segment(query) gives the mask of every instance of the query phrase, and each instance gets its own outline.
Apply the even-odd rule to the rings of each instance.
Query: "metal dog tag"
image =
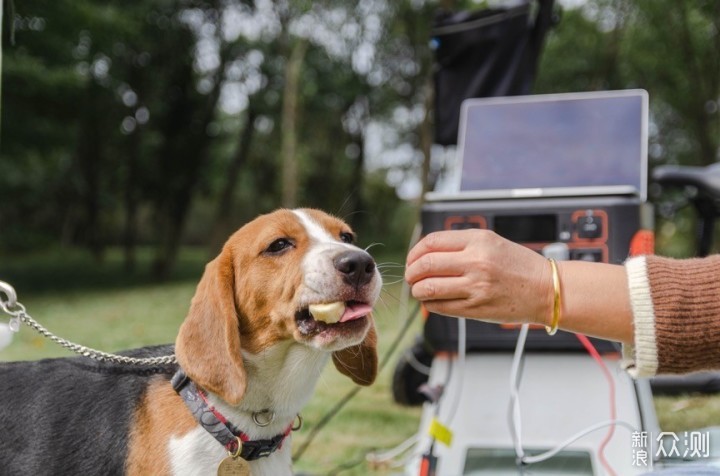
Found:
[[[217,469],[217,476],[251,476],[251,473],[249,463],[245,460],[239,457],[228,456],[222,460]]]

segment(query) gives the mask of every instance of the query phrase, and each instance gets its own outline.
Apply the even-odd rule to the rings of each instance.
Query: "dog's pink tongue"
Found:
[[[365,304],[352,304],[354,305],[347,304],[345,311],[338,322],[346,322],[360,318],[369,314],[372,312],[372,306]]]

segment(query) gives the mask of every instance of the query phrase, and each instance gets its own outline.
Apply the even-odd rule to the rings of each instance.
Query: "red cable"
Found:
[[[615,391],[615,383],[612,375],[597,350],[586,336],[581,334],[576,334],[577,337],[591,356],[599,365],[608,382],[610,393],[610,419],[614,421],[617,417]],[[604,451],[607,445],[612,438],[615,428],[614,424],[610,426],[607,434],[601,443],[598,450],[600,462],[610,475],[615,476],[616,474],[605,457]]]

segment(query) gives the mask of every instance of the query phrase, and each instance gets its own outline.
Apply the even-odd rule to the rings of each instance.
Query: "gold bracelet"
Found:
[[[555,259],[549,259],[552,270],[553,286],[554,295],[553,293],[553,305],[551,325],[549,326],[544,326],[548,335],[555,335],[558,329],[560,318],[561,305],[560,282],[559,274],[557,265]]]

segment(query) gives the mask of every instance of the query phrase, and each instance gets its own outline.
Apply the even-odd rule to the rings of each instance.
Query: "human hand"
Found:
[[[405,278],[412,287],[412,295],[422,302],[429,311],[445,315],[478,319],[497,322],[530,322],[546,324],[551,313],[553,296],[552,275],[550,266],[544,257],[528,248],[505,239],[490,230],[470,230],[444,231],[428,234],[408,254]]]

